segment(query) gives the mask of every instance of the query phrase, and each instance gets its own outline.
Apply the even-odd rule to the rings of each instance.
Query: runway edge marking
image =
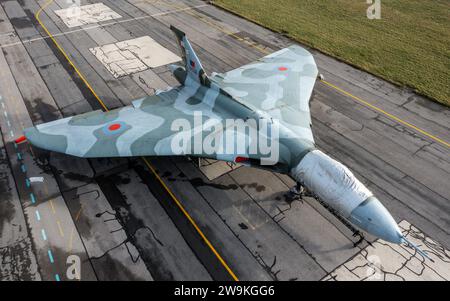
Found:
[[[186,217],[206,244],[214,254],[230,275],[235,281],[240,281],[231,269],[204,234],[193,219],[184,208],[181,203],[158,175],[155,170],[145,157],[142,157],[147,166],[158,180],[171,197],[178,207]],[[52,41],[68,62],[74,69],[74,70],[83,82],[92,93],[97,100],[105,111],[109,111],[104,103],[96,93],[91,86],[59,44],[40,19],[40,13],[55,0],[49,0],[36,12],[35,17],[38,22]]]

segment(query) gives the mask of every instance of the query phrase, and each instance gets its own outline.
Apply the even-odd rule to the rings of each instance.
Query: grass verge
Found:
[[[381,19],[367,19],[366,12],[369,6],[365,0],[277,0],[215,0],[214,4],[298,41],[360,68],[396,84],[412,88],[419,93],[450,107],[450,1],[446,0],[425,1],[421,0],[381,0]]]

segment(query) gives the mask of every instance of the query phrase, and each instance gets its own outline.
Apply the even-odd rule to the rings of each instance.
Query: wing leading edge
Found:
[[[128,106],[107,112],[97,111],[62,119],[25,129],[24,133],[28,141],[39,148],[85,158],[104,157],[160,156],[191,155],[234,162],[237,157],[253,158],[249,151],[251,140],[247,134],[236,132],[234,128],[227,128],[226,119],[237,118],[226,111],[220,113],[215,111],[216,95],[207,96],[209,89],[205,87],[194,88],[190,86],[181,86],[176,88],[134,101],[132,106]],[[235,139],[244,139],[247,143],[244,149],[235,148],[228,152],[224,145],[227,135],[227,131],[232,131],[233,135],[240,135]],[[204,148],[202,143],[207,136],[215,141],[214,145],[219,151]]]
[[[310,126],[309,101],[317,74],[317,68],[311,54],[302,48],[294,46],[281,50],[252,63],[226,73],[213,75],[212,82],[206,75],[194,51],[183,32],[173,29],[184,52],[185,69],[191,67],[181,86],[134,101],[133,105],[106,112],[96,111],[39,125],[24,131],[26,138],[35,146],[48,150],[85,158],[98,157],[163,156],[170,155],[193,155],[227,161],[235,161],[239,157],[262,159],[261,154],[249,154],[249,149],[253,142],[247,132],[235,138],[246,141],[244,149],[231,149],[220,144],[221,153],[195,149],[199,143],[193,139],[199,135],[222,143],[228,134],[239,135],[233,128],[229,128],[225,120],[246,119],[250,116],[262,116],[279,120],[288,130],[289,134],[283,138],[293,138],[307,141],[305,148],[310,147],[314,142]],[[185,144],[174,149],[174,140],[190,141],[194,140],[194,146]],[[182,119],[191,127],[186,130],[173,125]],[[195,113],[202,114],[202,122],[196,125]],[[284,146],[288,153],[290,147]]]

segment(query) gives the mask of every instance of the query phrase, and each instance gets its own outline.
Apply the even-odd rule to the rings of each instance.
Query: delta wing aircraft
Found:
[[[171,71],[181,85],[164,91],[159,91],[154,95],[133,101],[132,105],[105,112],[99,110],[38,125],[24,130],[25,138],[34,146],[47,150],[85,158],[106,157],[161,156],[186,155],[209,158],[237,163],[287,174],[341,216],[357,228],[389,242],[398,244],[404,243],[417,248],[406,240],[392,216],[376,197],[343,165],[316,148],[312,132],[309,104],[318,72],[314,58],[308,51],[296,45],[283,49],[237,69],[221,74],[214,73],[208,76],[184,33],[171,26],[182,52],[183,66],[171,65]],[[259,145],[254,137],[248,133],[252,130],[257,131],[259,140],[267,139],[276,147],[275,156]],[[237,126],[227,123],[231,120],[243,120],[249,129],[242,131],[236,130]],[[202,140],[216,141],[213,148],[202,147]],[[242,148],[233,147],[240,141],[247,141]],[[230,143],[226,137],[235,137],[234,143]]]

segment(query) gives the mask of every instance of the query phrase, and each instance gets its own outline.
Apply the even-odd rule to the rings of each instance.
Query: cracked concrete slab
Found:
[[[89,49],[92,53],[105,67],[115,78],[143,71],[149,68],[155,68],[180,61],[181,58],[169,50],[162,46],[149,36],[144,36],[137,38],[92,48]]]
[[[69,207],[83,242],[86,247],[89,257],[100,280],[153,280],[152,276],[146,268],[144,263],[138,254],[134,246],[130,244],[120,222],[116,219],[116,214],[120,215],[120,213],[115,211],[110,205],[102,192],[96,184],[88,184],[66,193],[66,197],[70,199]]]
[[[404,219],[399,225],[403,233],[409,241],[417,245],[428,254],[432,260],[423,257],[410,247],[388,243],[378,240],[374,242],[372,246],[368,246],[358,254],[326,276],[323,280],[351,281],[358,280],[382,280],[395,281],[393,280],[412,281],[424,280],[431,281],[439,281],[450,280],[450,252]]]
[[[94,4],[78,6],[75,5],[68,8],[60,9],[53,12],[59,16],[66,25],[66,26],[70,28],[89,24],[96,23],[109,20],[122,18],[122,16],[117,13],[103,3],[96,3]]]
[[[1,67],[0,86],[9,120],[0,112],[0,123],[8,155],[0,158],[0,280],[55,279],[56,274],[66,281],[67,254],[80,255],[82,280],[157,280],[170,278],[188,280],[223,279],[223,274],[198,234],[165,193],[158,193],[159,184],[141,164],[130,165],[128,171],[108,169],[107,178],[114,184],[98,186],[95,177],[104,167],[96,161],[72,158],[56,154],[48,155],[34,150],[35,156],[23,145],[18,148],[24,151],[26,170],[29,176],[42,176],[50,191],[45,192],[42,183],[34,183],[38,205],[31,207],[25,173],[21,171],[9,126],[17,134],[23,127],[86,112],[99,107],[87,89],[34,20],[33,14],[41,8],[42,2],[26,1],[0,1],[0,23]],[[287,176],[242,168],[223,175],[231,169],[222,163],[210,161],[199,170],[184,158],[169,159],[159,158],[154,160],[161,176],[238,278],[242,280],[294,279],[319,280],[331,272],[335,279],[357,280],[380,272],[376,265],[368,266],[367,261],[374,256],[382,258],[381,267],[385,280],[420,279],[448,278],[448,263],[424,268],[420,258],[410,258],[412,250],[376,242],[373,250],[364,243],[353,249],[354,234],[318,202],[308,197],[304,202],[286,202],[284,194],[295,183]],[[168,26],[175,25],[187,33],[207,71],[224,72],[259,59],[263,54],[248,43],[270,51],[290,46],[291,40],[197,0],[177,1],[183,5],[197,7],[188,11],[178,11],[167,6],[167,1],[115,0],[101,1],[123,18],[106,22],[96,17],[95,23],[70,29],[54,11],[69,7],[65,0],[56,0],[41,14],[43,22],[108,108],[114,108],[178,83],[166,66],[152,68],[133,49],[125,45],[124,62],[140,72],[116,79],[88,49],[109,44],[120,50],[119,43],[147,35],[176,54],[176,43]],[[434,239],[426,241],[441,254],[450,248],[449,219],[450,206],[447,186],[450,164],[447,147],[321,83],[317,83],[311,107],[314,134],[318,147],[346,165],[378,196],[397,220],[408,220]],[[330,83],[444,140],[449,142],[448,118],[450,111],[343,63],[312,50],[319,68]],[[41,237],[44,228],[56,262],[51,265]],[[312,260],[323,266],[323,271],[308,264]],[[34,209],[39,209],[41,222],[29,221],[38,217]],[[28,206],[24,216],[20,201]],[[296,252],[299,244],[307,252]],[[53,215],[50,197],[56,209]],[[223,34],[222,29],[235,35]]]
[[[177,230],[175,224],[171,221],[170,217],[135,171],[130,170],[114,176],[112,178],[121,194],[125,197],[126,204],[132,204],[124,208],[118,204],[117,208],[121,208],[127,212],[127,220],[123,223],[124,229],[129,231],[132,236],[132,241],[155,280],[193,280],[197,281],[212,280],[207,271],[189,247],[188,243],[184,239]]]
[[[196,164],[199,169],[209,180],[213,180],[221,176],[239,168],[243,165],[240,164],[227,162],[210,159],[204,158],[192,158],[192,161]]]

